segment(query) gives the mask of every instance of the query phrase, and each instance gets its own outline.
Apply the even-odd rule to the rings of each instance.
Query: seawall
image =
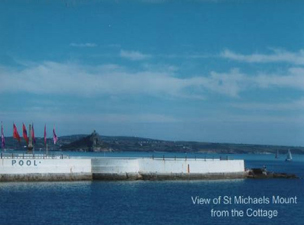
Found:
[[[92,167],[93,179],[102,180],[172,180],[213,179],[228,179],[245,178],[244,165],[244,160],[231,160],[209,159],[180,159],[168,158],[164,159],[158,158],[155,159],[151,158],[131,158],[127,159],[123,158],[94,158],[92,161]]]
[[[230,179],[245,178],[244,165],[244,160],[199,159],[185,158],[125,158],[109,157],[91,158],[70,158],[62,156],[52,157],[40,155],[23,155],[1,156],[0,163],[0,181],[61,181],[84,180],[184,180],[217,179]]]

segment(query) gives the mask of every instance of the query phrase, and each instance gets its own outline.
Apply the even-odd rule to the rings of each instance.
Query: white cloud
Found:
[[[254,81],[259,87],[264,88],[274,87],[287,88],[291,88],[300,90],[304,90],[304,75],[303,77],[304,72],[304,68],[296,67],[292,68],[290,68],[285,75],[271,74],[264,74],[262,73],[257,76]]]
[[[304,124],[304,116],[302,115],[291,116],[281,115],[275,115],[259,114],[249,113],[241,114],[228,112],[228,113],[225,111],[221,112],[217,111],[213,113],[215,114],[207,117],[199,117],[185,118],[183,122],[187,122],[200,123],[198,122],[215,124],[232,123],[269,123],[267,124],[274,123],[288,124],[292,123],[299,124]]]
[[[207,54],[159,54],[157,55],[156,56],[156,57],[167,58],[176,58],[193,59],[198,59],[213,58],[218,57],[217,55]]]
[[[24,92],[40,94],[67,94],[81,96],[115,95],[140,94],[158,96],[178,96],[182,95],[190,97],[184,89],[193,85],[187,80],[180,79],[174,77],[171,71],[157,71],[159,72],[148,71],[130,72],[125,68],[115,65],[89,66],[85,66],[68,63],[42,62],[44,63],[32,65],[22,70],[15,70],[5,67],[0,67],[1,80],[0,87],[0,92]]]
[[[273,111],[280,111],[284,110],[285,111],[304,110],[304,98],[298,100],[285,102],[273,103],[260,103],[256,102],[250,103],[236,103],[230,104],[230,106],[241,109],[246,110],[250,110],[250,111],[254,110]]]
[[[70,46],[73,47],[81,47],[79,48],[86,47],[92,47],[90,48],[94,47],[97,47],[97,44],[93,43],[70,43]]]
[[[172,72],[177,72],[179,69],[179,67],[172,65],[162,63],[152,64],[147,63],[143,63],[142,66],[144,70],[152,71],[157,72],[165,71]]]
[[[300,68],[294,67],[285,72],[281,74],[272,74],[260,73],[256,75],[249,75],[242,73],[237,69],[233,69],[227,73],[223,73],[211,72],[211,76],[208,80],[209,83],[208,88],[214,91],[234,97],[238,97],[239,93],[249,89],[256,88],[260,89],[273,88],[289,88],[297,90],[304,91],[304,68]]]
[[[108,45],[107,46],[107,47],[112,48],[119,48],[122,46],[119,44],[110,44]]]
[[[221,119],[220,117],[219,121],[226,122],[236,122],[255,123],[275,124],[274,123],[288,124],[292,123],[297,124],[304,124],[304,116],[300,115],[301,116],[290,116],[270,115],[254,115],[250,114],[246,115],[247,114],[244,114],[240,115],[224,115]]]
[[[120,55],[123,59],[124,58],[135,61],[143,60],[147,59],[151,57],[151,55],[144,54],[140,52],[136,51],[130,51],[122,50],[120,51]]]
[[[144,70],[135,72],[115,64],[111,64],[96,66],[88,66],[71,63],[44,62],[39,64],[31,63],[24,69],[19,70],[6,67],[0,66],[1,83],[0,84],[0,93],[19,92],[42,94],[55,94],[85,96],[103,96],[138,95],[154,96],[162,98],[182,98],[203,99],[210,94],[215,93],[231,97],[239,97],[241,93],[249,89],[256,88],[260,89],[273,88],[289,88],[304,91],[304,68],[291,68],[284,74],[265,74],[249,75],[241,73],[237,68],[225,73],[212,72],[208,75],[190,76],[182,78],[176,76],[176,69],[169,66],[163,67],[163,70],[155,70],[148,67]]]
[[[234,69],[227,73],[223,73],[211,72],[211,76],[208,80],[208,83],[207,88],[211,89],[212,91],[216,92],[233,97],[238,97],[238,95],[248,84],[246,75],[242,74],[238,69]]]
[[[292,52],[276,49],[271,49],[273,50],[272,54],[261,54],[255,53],[257,54],[251,54],[247,55],[236,53],[227,49],[220,53],[220,57],[237,61],[251,63],[270,63],[283,62],[298,65],[304,65],[304,50],[300,50],[299,52]]]
[[[5,120],[10,120],[8,119],[12,117],[16,118],[16,123],[22,123],[22,121],[29,123],[35,118],[35,122],[41,123],[46,121],[45,117],[50,123],[59,121],[64,122],[72,122],[79,121],[95,123],[103,123],[107,122],[112,123],[166,123],[177,122],[180,120],[172,116],[159,114],[145,113],[134,114],[116,113],[95,113],[91,112],[87,113],[82,113],[72,112],[66,113],[55,110],[51,108],[39,107],[32,107],[27,109],[16,111],[0,112],[0,116]]]

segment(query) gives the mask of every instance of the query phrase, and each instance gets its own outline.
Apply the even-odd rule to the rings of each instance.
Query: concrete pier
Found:
[[[93,179],[100,180],[190,180],[213,179],[239,179],[247,177],[244,170],[244,160],[231,160],[209,159],[196,159],[152,158],[94,158],[92,161],[92,167]]]
[[[0,165],[0,181],[61,181],[84,180],[194,180],[209,179],[234,179],[245,178],[244,164],[244,160],[197,159],[177,158],[119,158],[115,157],[83,158],[76,157],[72,158],[63,155],[53,156],[26,154],[1,154]]]

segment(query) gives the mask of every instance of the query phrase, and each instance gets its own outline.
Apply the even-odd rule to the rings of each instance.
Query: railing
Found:
[[[69,156],[61,154],[60,155],[56,154],[47,154],[49,155],[43,154],[30,154],[26,153],[22,154],[18,153],[0,153],[0,158],[3,159],[66,159],[70,158]]]
[[[69,159],[70,157],[71,156],[60,154],[38,154],[18,153],[7,153],[1,152],[0,154],[0,158],[3,159]],[[164,160],[162,161],[171,160],[169,161],[175,160],[179,160],[177,161],[183,160],[187,161],[188,160],[192,161],[193,160],[203,160],[207,161],[214,160],[216,161],[221,160],[230,160],[228,156],[222,157],[224,156],[216,157],[204,157],[190,156],[190,157],[186,155],[187,156],[167,156],[163,155],[162,157],[160,156],[156,156],[152,155],[152,156],[146,158],[151,158],[157,160]],[[131,159],[142,158],[140,157],[113,157],[116,158],[127,158]],[[91,157],[89,158],[93,158],[95,157]],[[145,158],[147,157],[142,157]]]
[[[212,157],[208,158],[206,156],[204,157],[198,157],[197,159],[196,155],[193,157],[188,157],[187,155],[183,157],[179,156],[178,157],[174,156],[175,157],[169,156],[171,157],[165,157],[165,155],[164,155],[161,157],[155,157],[153,154],[151,157],[154,161],[154,159],[159,160],[164,160],[162,161],[169,160],[180,160],[184,159],[186,162],[189,158],[189,160],[203,160],[207,161],[208,159],[208,161],[213,160],[221,160],[219,161],[226,160],[230,160],[228,156],[222,157],[224,156],[220,156],[219,158]]]

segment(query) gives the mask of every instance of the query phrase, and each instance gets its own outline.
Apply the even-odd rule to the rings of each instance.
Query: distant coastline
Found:
[[[105,151],[122,152],[169,152],[202,153],[234,154],[274,154],[278,151],[281,154],[286,154],[289,148],[293,154],[304,154],[304,147],[298,146],[285,146],[265,145],[243,144],[219,143],[185,141],[168,141],[137,137],[117,136],[102,136],[97,134],[99,142],[98,147],[92,148],[93,142],[91,136],[94,134],[88,135],[80,134],[78,135],[60,136],[58,142],[55,146],[50,138],[47,140],[50,151],[76,151],[101,152]],[[25,146],[25,142],[18,143],[13,137],[6,137],[6,149],[15,150],[26,150]],[[35,150],[37,151],[45,149],[44,145],[44,141],[42,137],[41,138],[37,137],[36,139]]]

